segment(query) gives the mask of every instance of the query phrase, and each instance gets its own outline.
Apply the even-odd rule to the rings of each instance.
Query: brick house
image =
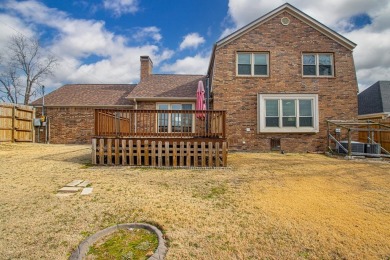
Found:
[[[193,110],[195,106],[197,83],[202,80],[210,94],[209,108],[226,111],[226,134],[230,150],[268,151],[275,149],[298,152],[313,151],[324,151],[326,147],[326,119],[352,119],[357,117],[357,82],[352,52],[355,44],[289,4],[285,4],[217,42],[213,49],[207,75],[157,75],[152,73],[153,64],[149,57],[141,55],[140,83],[136,85],[127,85],[127,95],[120,95],[121,102],[111,101],[103,102],[107,96],[99,93],[104,85],[95,85],[94,94],[86,95],[77,105],[73,100],[59,99],[53,104],[49,97],[56,96],[65,86],[44,97],[47,108],[47,115],[52,118],[50,142],[88,142],[94,130],[92,108],[111,106],[115,109],[115,104],[132,109],[149,110]],[[63,118],[56,118],[63,109],[71,117],[79,118],[79,113],[86,108],[79,105],[94,95],[100,96],[87,112],[88,126],[84,126],[89,132],[81,139],[81,122],[65,123]],[[59,126],[65,127],[69,124],[74,127],[73,133],[63,133]],[[171,127],[171,116],[163,127]],[[84,85],[72,85],[73,91]],[[39,106],[41,100],[37,100],[32,105]]]
[[[227,132],[230,149],[245,150],[268,151],[273,148],[289,151],[324,151],[326,147],[326,119],[352,119],[357,117],[357,82],[352,52],[355,44],[302,12],[289,4],[285,4],[217,42],[214,47],[208,72],[213,100],[213,108],[227,110]]]

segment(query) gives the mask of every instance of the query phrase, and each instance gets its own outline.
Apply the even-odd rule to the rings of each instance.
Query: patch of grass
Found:
[[[156,249],[158,245],[158,240],[156,235],[144,229],[135,229],[125,230],[121,229],[106,237],[101,241],[90,247],[88,255],[93,255],[94,259],[146,259],[152,255]]]
[[[83,165],[79,168],[82,169],[87,169],[93,167],[94,167],[94,165],[90,163],[87,163]]]

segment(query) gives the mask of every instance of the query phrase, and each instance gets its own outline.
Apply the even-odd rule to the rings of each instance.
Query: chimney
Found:
[[[153,64],[153,63],[149,56],[141,56],[140,59],[141,66],[140,71],[140,80],[146,79],[148,76],[152,74]]]

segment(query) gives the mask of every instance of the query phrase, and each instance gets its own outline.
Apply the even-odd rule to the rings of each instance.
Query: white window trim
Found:
[[[301,57],[302,67],[302,77],[307,78],[314,77],[327,78],[331,78],[335,77],[335,70],[334,61],[334,57],[333,53],[302,53]],[[330,55],[331,57],[331,65],[332,69],[331,70],[332,74],[330,75],[319,75],[319,55]],[[304,58],[303,60],[304,55],[315,55],[316,62],[315,67],[316,65],[316,75],[304,75]]]
[[[172,105],[190,105],[192,106],[191,110],[194,110],[195,104],[196,103],[190,102],[156,102],[156,110],[159,110],[159,105],[168,105],[168,110],[172,110]],[[159,125],[158,116],[156,116],[156,132],[159,133],[179,133],[177,132],[172,132],[172,119],[170,115],[168,118],[168,132],[159,132]],[[195,113],[192,117],[192,127],[191,125],[192,131],[190,132],[195,133]],[[182,132],[185,133],[189,133],[187,132]]]
[[[267,52],[237,52],[236,55],[236,76],[239,77],[269,77],[270,64],[269,63],[269,53]],[[251,75],[240,75],[238,72],[238,55],[240,54],[251,54]],[[254,72],[254,55],[257,54],[264,54],[266,55],[267,63],[267,74],[265,75],[255,75]]]
[[[319,132],[319,119],[318,94],[258,94],[258,104],[257,115],[258,129],[258,133],[315,133]],[[313,127],[282,127],[280,123],[278,127],[266,127],[266,111],[265,100],[267,99],[274,99],[278,100],[289,99],[308,99],[312,100],[313,108]],[[279,114],[279,118],[283,118],[280,116]]]

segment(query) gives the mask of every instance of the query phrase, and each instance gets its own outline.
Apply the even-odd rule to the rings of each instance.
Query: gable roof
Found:
[[[46,95],[45,96],[45,106],[61,106],[66,107],[73,106],[77,107],[90,106],[128,106],[133,104],[128,100],[126,98],[136,85],[134,84],[71,84],[65,85],[54,91]],[[30,104],[34,106],[42,106],[42,98],[39,98]]]
[[[381,113],[385,112],[390,113],[390,81],[379,81],[374,84],[365,90],[358,94],[358,115],[370,114]]]
[[[242,36],[244,34],[254,29],[258,26],[268,21],[283,12],[287,12],[293,16],[317,30],[323,34],[337,42],[352,51],[356,46],[356,44],[323,24],[319,22],[310,16],[301,11],[287,2],[279,7],[255,20],[238,30],[227,36],[221,39],[215,43],[210,60],[208,74],[210,74],[213,64],[215,56],[215,50]]]
[[[140,82],[135,88],[128,96],[127,99],[132,99],[148,101],[171,100],[179,99],[182,100],[196,100],[196,93],[199,80],[205,81],[205,76],[201,75],[182,75],[160,74],[151,74]]]
[[[280,13],[285,11],[309,25],[346,47],[351,50],[356,47],[356,44],[316,20],[293,6],[290,4],[286,3],[281,6],[268,13],[257,19],[245,26],[220,40],[215,44],[218,46],[223,45],[229,42],[234,39],[239,37],[243,34],[246,33],[259,25],[271,19]]]

